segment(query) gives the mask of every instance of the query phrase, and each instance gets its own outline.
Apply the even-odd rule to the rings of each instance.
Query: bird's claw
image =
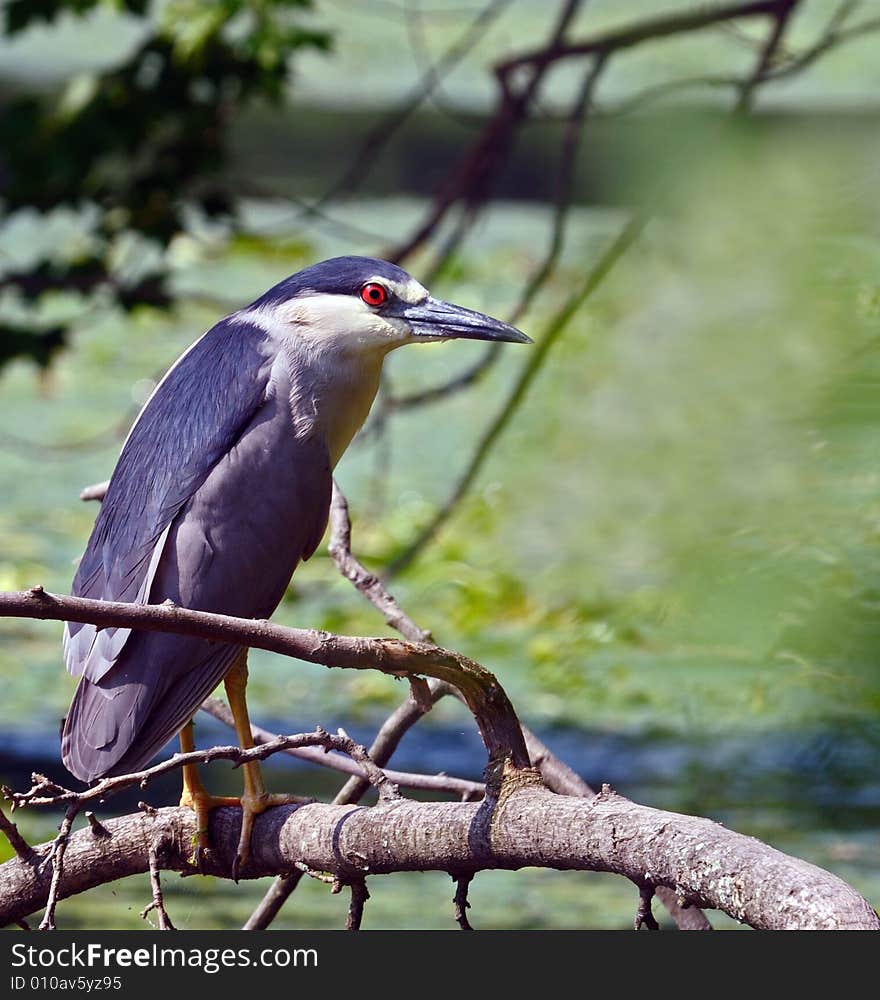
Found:
[[[303,804],[303,798],[292,794],[263,792],[255,795],[246,794],[241,797],[242,821],[238,845],[231,869],[232,880],[237,883],[241,871],[246,865],[250,856],[250,845],[254,822],[257,816],[274,806],[292,804]]]

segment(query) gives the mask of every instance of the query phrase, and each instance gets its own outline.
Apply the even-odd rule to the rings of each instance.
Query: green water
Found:
[[[666,772],[621,769],[624,790],[641,800],[710,815],[835,871],[874,901],[880,900],[875,740],[867,740],[868,767],[850,751],[852,729],[874,725],[880,700],[876,621],[880,488],[876,458],[879,369],[876,217],[832,151],[796,155],[748,137],[726,159],[707,152],[705,168],[689,174],[687,196],[672,188],[646,235],[566,331],[469,494],[436,542],[392,588],[405,607],[442,642],[484,663],[500,676],[525,721],[539,729],[626,735],[628,754],[662,741]],[[155,379],[225,307],[203,296],[239,305],[308,260],[362,247],[292,226],[287,240],[243,239],[207,255],[194,246],[178,272],[180,287],[203,294],[170,315],[93,313],[81,320],[72,346],[43,378],[25,364],[12,365],[0,376],[0,587],[67,590],[96,509],[76,499],[82,486],[108,477],[125,427]],[[376,568],[388,563],[442,500],[528,355],[513,347],[478,387],[437,407],[396,416],[385,438],[369,437],[354,448],[337,472],[354,512],[356,549]],[[628,885],[601,876],[530,872],[481,875],[474,888],[474,923],[485,926],[626,926],[636,901]],[[6,620],[0,626],[0,750],[27,735],[52,753],[73,686],[60,665],[58,624]],[[401,686],[385,676],[330,674],[322,668],[253,654],[252,715],[310,725],[364,725],[401,698]],[[538,207],[501,204],[488,215],[437,293],[503,315],[539,258],[550,215]],[[358,633],[388,632],[321,554],[299,570],[276,621]],[[367,926],[449,926],[452,886],[444,876],[404,876],[376,881]],[[521,324],[533,336],[621,223],[620,212],[576,210],[559,274]],[[179,927],[230,926],[243,920],[263,887],[169,879],[169,906]],[[131,880],[64,904],[59,916],[65,926],[136,926],[147,896],[143,880]],[[479,346],[461,344],[406,349],[393,358],[388,375],[397,392],[438,382],[476,359]],[[713,760],[712,753],[732,741],[805,743],[819,729],[843,748],[832,772],[774,755]],[[339,926],[344,920],[344,901],[309,883],[283,926]],[[368,228],[409,226],[421,207],[418,202],[373,200],[347,206],[347,218]],[[444,727],[471,732],[471,723],[450,705],[436,712]],[[250,206],[251,229],[257,231],[278,213],[266,204]],[[38,840],[50,834],[51,822],[23,816],[25,832]],[[827,794],[818,798],[803,789],[820,774]],[[426,751],[425,767],[446,767],[439,749]],[[763,174],[760,190],[744,185],[758,162]],[[738,794],[719,800],[717,790],[733,782]]]

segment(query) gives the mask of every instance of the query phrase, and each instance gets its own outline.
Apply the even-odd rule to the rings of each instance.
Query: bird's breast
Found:
[[[382,356],[374,357],[366,352],[362,355],[344,356],[335,355],[312,357],[309,364],[296,366],[291,380],[290,405],[294,433],[299,437],[306,438],[316,434],[323,436],[330,456],[332,467],[336,465],[367,418],[380,384]]]
[[[328,445],[332,467],[336,465],[366,420],[378,390],[380,368],[373,377],[361,377],[333,386],[328,393],[321,407],[323,413]]]

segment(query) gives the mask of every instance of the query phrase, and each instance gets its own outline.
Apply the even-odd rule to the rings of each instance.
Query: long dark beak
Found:
[[[431,340],[455,338],[530,344],[532,340],[515,327],[481,313],[454,304],[429,297],[421,303],[414,305],[406,305],[400,315],[409,323],[414,336]]]

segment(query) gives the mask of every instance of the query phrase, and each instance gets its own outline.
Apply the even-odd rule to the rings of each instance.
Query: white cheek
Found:
[[[364,351],[384,353],[413,339],[409,324],[401,318],[385,317],[354,296],[328,295],[315,295],[307,298],[293,299],[277,306],[261,318],[264,326],[271,326],[276,335],[285,336],[291,333],[318,350]]]
[[[385,317],[375,314],[366,322],[362,319],[358,330],[357,341],[362,344],[367,345],[379,343],[389,343],[393,345],[406,342],[411,336],[410,325],[404,320],[399,318]]]

